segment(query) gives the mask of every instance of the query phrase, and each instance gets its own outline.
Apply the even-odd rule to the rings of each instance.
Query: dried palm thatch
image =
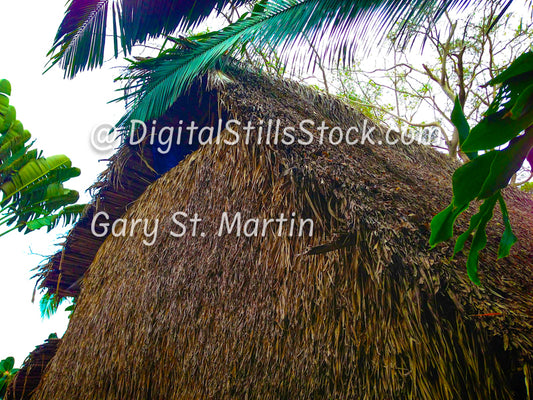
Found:
[[[5,397],[6,400],[29,400],[34,391],[40,382],[42,374],[50,361],[55,354],[60,343],[60,339],[56,338],[49,338],[41,345],[37,346],[35,350],[30,353],[23,365],[9,385]]]
[[[65,242],[61,244],[62,249],[52,256],[45,265],[39,267],[39,287],[47,289],[48,293],[63,297],[79,295],[80,286],[79,282],[90,265],[105,238],[93,235],[91,231],[91,225],[94,215],[102,211],[107,212],[111,218],[116,219],[123,215],[132,202],[142,194],[148,185],[156,179],[157,175],[154,170],[150,167],[151,155],[146,149],[127,146],[123,146],[110,160],[109,167],[100,176],[98,182],[92,185],[93,199],[86,209],[83,216],[66,238]],[[123,170],[128,170],[128,174],[122,174]]]
[[[38,287],[59,298],[79,295],[80,287],[80,282],[106,237],[94,236],[91,230],[91,224],[95,215],[99,212],[106,212],[109,216],[110,221],[114,221],[123,215],[130,206],[144,191],[148,185],[156,180],[159,176],[153,166],[153,157],[150,145],[141,144],[132,146],[123,146],[110,158],[108,168],[100,175],[98,180],[90,189],[93,194],[93,199],[85,211],[83,216],[69,233],[64,243],[60,244],[61,250],[49,258],[47,262],[38,268]],[[185,120],[182,125],[186,126],[193,118],[189,116],[191,105],[188,99],[184,98],[179,101],[169,110],[168,115],[158,120],[159,126],[177,126],[180,120]],[[212,90],[195,97],[195,104],[198,110],[212,109],[216,103],[216,97]],[[194,122],[204,124],[210,122],[205,118],[212,118],[211,113],[206,113],[197,117]],[[223,110],[219,110],[221,116],[227,115]],[[200,90],[197,83],[192,90]]]
[[[333,145],[316,141],[308,146],[239,142],[236,146],[207,144],[149,186],[127,210],[123,218],[159,221],[157,241],[150,247],[142,243],[146,238],[140,228],[130,237],[108,237],[98,251],[83,280],[77,307],[61,345],[33,399],[38,400],[113,399],[298,399],[480,399],[503,399],[531,397],[533,354],[532,197],[512,189],[504,193],[519,242],[507,259],[496,260],[501,224],[488,232],[489,244],[480,261],[482,287],[473,286],[466,275],[464,256],[450,261],[451,245],[428,250],[429,219],[449,202],[451,174],[456,165],[441,154],[423,146]],[[282,127],[295,126],[307,119],[342,127],[373,125],[341,102],[295,84],[235,69],[229,79],[206,79],[179,102],[188,106],[187,118],[215,120],[223,113],[244,123],[280,119]],[[312,237],[276,233],[274,225],[267,226],[266,236],[218,235],[223,211],[232,217],[240,211],[243,221],[293,215],[315,221]],[[178,239],[169,233],[180,231],[170,216],[179,211],[202,218],[195,238],[190,231]],[[218,101],[209,107],[197,107],[201,95],[208,93]],[[460,230],[467,228],[467,217],[459,220]]]

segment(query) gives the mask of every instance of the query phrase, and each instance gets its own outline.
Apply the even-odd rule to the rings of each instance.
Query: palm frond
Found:
[[[134,44],[153,38],[169,34],[179,28],[185,29],[195,26],[207,18],[213,10],[220,10],[230,4],[237,7],[251,0],[213,0],[207,1],[185,0],[154,0],[150,1],[134,0],[70,0],[63,20],[58,30],[52,47],[48,54],[50,58],[49,68],[58,63],[65,71],[65,76],[72,77],[77,73],[86,69],[90,69],[103,65],[106,34],[110,33],[107,26],[109,8],[112,12],[112,34],[114,42],[115,58],[120,47],[127,55]]]
[[[195,78],[216,66],[223,67],[223,60],[241,50],[243,45],[249,44],[258,49],[276,49],[287,59],[297,63],[312,62],[314,55],[308,51],[303,51],[309,42],[317,49],[321,58],[334,62],[352,61],[355,57],[355,50],[361,42],[372,43],[392,29],[394,25],[406,21],[417,23],[425,19],[437,20],[444,11],[454,7],[460,9],[482,0],[345,0],[341,1],[325,0],[271,0],[247,16],[221,30],[184,40],[179,48],[167,51],[157,58],[133,63],[122,79],[126,79],[125,95],[118,100],[125,100],[128,111],[118,124],[124,128],[133,119],[146,121],[161,116],[189,86]]]
[[[62,221],[63,227],[75,223],[83,215],[84,211],[87,206],[86,204],[74,204],[76,205],[65,206],[59,213],[45,216],[28,222],[26,225],[28,230],[28,232],[46,227],[48,232],[58,226]]]
[[[49,294],[48,292],[43,295],[40,301],[40,310],[42,318],[49,318],[56,313],[60,306],[66,299],[71,300],[65,297],[60,297],[55,294]]]

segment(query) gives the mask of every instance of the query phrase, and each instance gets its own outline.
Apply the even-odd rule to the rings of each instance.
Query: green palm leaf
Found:
[[[0,129],[0,190],[3,194],[3,198],[0,202],[0,225],[13,226],[0,234],[2,236],[16,229],[30,231],[28,224],[32,222],[36,225],[48,223],[51,230],[61,219],[67,224],[77,218],[82,210],[75,208],[64,207],[76,202],[79,197],[78,192],[64,188],[63,183],[74,177],[79,176],[81,171],[77,168],[73,168],[69,159],[64,154],[42,159],[42,152],[35,149],[30,150],[33,142],[28,145],[31,135],[16,118],[16,112],[14,107],[9,105],[9,99],[0,93]],[[10,94],[12,85],[6,80],[0,80],[0,92]]]
[[[63,167],[71,168],[71,162],[69,158],[63,155],[50,156],[52,157],[33,160],[30,161],[15,174],[11,178],[11,180],[3,184],[0,188],[3,192],[4,196],[2,202],[4,204],[12,197],[39,180],[55,169]]]
[[[374,40],[388,32],[396,23],[407,20],[414,24],[425,18],[438,18],[444,10],[454,7],[463,7],[474,2],[466,0],[346,0],[342,1],[320,0],[271,0],[246,17],[219,31],[195,37],[191,40],[182,42],[180,47],[166,52],[157,58],[135,63],[122,78],[126,80],[125,94],[121,99],[126,100],[128,111],[118,124],[124,128],[132,119],[147,120],[161,116],[190,85],[194,79],[211,68],[223,67],[224,56],[232,55],[241,50],[244,43],[260,49],[270,48],[280,50],[286,60],[291,59],[300,63],[311,62],[313,55],[301,46],[310,41],[318,50],[319,55],[332,61],[346,61],[354,59],[356,46],[372,32]]]
[[[135,43],[143,42],[147,39],[169,34],[179,28],[189,28],[201,22],[216,9],[220,10],[230,4],[237,7],[251,0],[212,0],[208,1],[184,0],[153,0],[149,1],[135,0],[70,0],[63,20],[59,28],[52,48],[48,54],[50,58],[50,67],[59,63],[64,70],[66,76],[73,77],[77,72],[102,65],[104,57],[105,42],[107,31],[108,12],[111,8],[113,27],[112,34],[114,41],[115,58],[120,47],[127,55]]]
[[[49,231],[57,226],[62,222],[64,226],[74,223],[82,216],[87,204],[76,204],[75,205],[67,206],[62,209],[59,213],[45,216],[28,222],[26,225],[29,230],[35,230],[39,229],[43,227],[47,227],[48,232]]]

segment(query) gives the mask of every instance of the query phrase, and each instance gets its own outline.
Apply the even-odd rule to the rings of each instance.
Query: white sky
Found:
[[[120,72],[107,66],[103,69],[80,74],[73,80],[64,80],[62,71],[57,67],[43,75],[47,52],[50,48],[57,29],[64,15],[65,1],[9,0],[0,0],[0,79],[5,78],[11,82],[13,88],[10,102],[17,109],[17,117],[32,134],[32,139],[36,140],[35,147],[43,150],[45,156],[65,153],[72,161],[74,166],[81,168],[83,175],[68,182],[66,187],[78,190],[81,194],[92,184],[105,165],[97,160],[110,156],[92,151],[89,143],[92,128],[101,123],[115,123],[123,113],[123,104],[105,104],[118,96],[112,79]],[[54,244],[60,242],[57,236],[65,231],[56,229],[47,235],[45,231],[24,235],[14,232],[0,238],[0,294],[3,300],[2,315],[0,322],[0,359],[10,356],[15,357],[16,365],[20,366],[26,356],[52,333],[63,334],[68,324],[67,312],[61,309],[51,319],[41,319],[38,296],[32,305],[31,300],[35,280],[29,280],[33,274],[31,270],[43,262],[44,257],[55,253]],[[84,202],[88,201],[88,196],[84,194]]]

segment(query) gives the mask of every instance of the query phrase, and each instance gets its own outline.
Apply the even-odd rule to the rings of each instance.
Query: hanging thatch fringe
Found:
[[[35,350],[31,352],[18,372],[8,387],[5,400],[29,400],[38,385],[45,370],[48,364],[56,352],[61,339],[53,338],[49,338],[41,345],[37,346]]]

